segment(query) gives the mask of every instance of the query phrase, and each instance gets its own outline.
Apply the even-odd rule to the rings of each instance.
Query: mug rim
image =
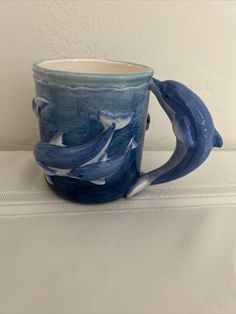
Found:
[[[86,78],[91,79],[100,79],[131,80],[135,80],[143,78],[151,78],[154,72],[152,68],[148,66],[142,64],[126,61],[122,61],[110,59],[90,58],[65,58],[61,59],[46,59],[38,61],[33,63],[32,67],[33,73],[49,77],[67,78],[74,79]],[[51,62],[55,62],[57,61],[64,61],[68,62],[69,61],[76,62],[76,61],[112,63],[124,65],[128,67],[138,67],[143,70],[138,71],[134,72],[120,73],[112,73],[84,72],[70,71],[58,69],[51,69],[44,67],[42,67],[42,63]]]

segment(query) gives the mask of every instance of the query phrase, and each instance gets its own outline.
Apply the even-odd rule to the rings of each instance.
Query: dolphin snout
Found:
[[[153,78],[151,82],[150,87],[151,90],[156,96],[158,99],[161,95],[162,98],[162,81],[158,80]]]

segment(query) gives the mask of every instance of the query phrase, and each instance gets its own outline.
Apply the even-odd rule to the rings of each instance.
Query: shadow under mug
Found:
[[[138,193],[150,185],[164,183],[181,177],[196,169],[207,157],[214,146],[221,147],[223,143],[221,138],[215,129],[211,116],[201,99],[188,88],[179,82],[169,80],[165,81],[160,81],[153,78],[153,70],[147,66],[131,63],[106,60],[84,59],[65,59],[38,62],[33,65],[34,78],[36,89],[36,96],[33,100],[32,105],[39,122],[40,140],[35,146],[34,153],[36,160],[45,173],[45,178],[54,191],[67,198],[84,203],[98,203],[111,201],[124,196],[128,198]],[[148,127],[150,120],[148,113],[149,94],[151,90],[154,94],[171,121],[176,139],[176,147],[170,159],[162,166],[147,173],[141,173],[141,162],[145,131]]]

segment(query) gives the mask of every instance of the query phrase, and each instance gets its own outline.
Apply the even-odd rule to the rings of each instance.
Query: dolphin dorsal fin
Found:
[[[49,143],[50,144],[58,146],[62,146],[62,147],[66,146],[63,144],[63,133],[61,132],[59,132],[55,134],[52,138]]]
[[[131,148],[132,150],[135,149],[138,145],[138,144],[133,138],[131,144]]]
[[[105,111],[100,111],[99,113],[99,117],[101,122],[105,128],[107,128],[113,124],[114,122],[114,116],[112,114]]]
[[[223,141],[219,133],[215,130],[215,132],[213,138],[213,145],[214,147],[218,147],[219,148],[223,146]]]
[[[105,162],[107,159],[108,158],[107,153],[104,153],[99,159],[98,161],[101,162],[99,161]]]

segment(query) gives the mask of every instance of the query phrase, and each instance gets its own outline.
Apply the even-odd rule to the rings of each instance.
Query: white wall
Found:
[[[34,94],[34,87],[32,78],[31,65],[33,61],[48,58],[77,57],[92,57],[117,59],[138,62],[149,65],[155,69],[155,75],[160,79],[175,79],[187,84],[196,91],[207,104],[214,118],[217,128],[223,136],[225,144],[225,149],[236,149],[236,2],[224,1],[115,1],[6,1],[0,0],[0,7],[0,113],[0,150],[26,150],[32,148],[38,137],[37,123],[31,111],[31,100]],[[151,127],[146,138],[146,149],[168,149],[173,147],[174,140],[168,120],[152,96],[150,108],[152,119]]]

